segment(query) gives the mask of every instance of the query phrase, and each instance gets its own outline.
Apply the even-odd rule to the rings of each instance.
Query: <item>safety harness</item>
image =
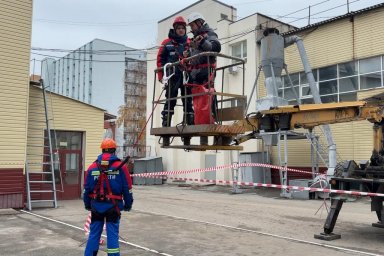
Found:
[[[89,193],[89,197],[93,199],[101,202],[110,200],[113,204],[115,207],[118,214],[120,214],[120,210],[119,208],[116,200],[121,200],[124,198],[120,195],[115,195],[113,194],[107,174],[108,173],[111,166],[111,164],[109,161],[105,161],[101,160],[101,165],[97,159],[95,162],[97,166],[100,173],[98,180],[93,190],[93,193]],[[104,186],[104,182],[106,185],[107,191],[105,191]],[[118,169],[115,170],[118,171]]]

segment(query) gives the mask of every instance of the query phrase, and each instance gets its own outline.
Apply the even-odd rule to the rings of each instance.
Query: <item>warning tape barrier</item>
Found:
[[[203,179],[189,178],[167,177],[169,179],[185,181],[193,181],[197,182],[210,183],[230,185],[237,185],[257,187],[277,188],[282,189],[288,189],[302,191],[319,192],[339,194],[344,194],[358,196],[369,196],[384,197],[384,194],[380,193],[354,191],[338,190],[325,188],[305,187],[285,185],[270,184],[247,182],[216,180]],[[185,174],[207,172],[232,168],[247,167],[262,167],[283,170],[300,173],[311,174],[312,176],[312,172],[300,170],[267,164],[255,163],[242,163],[238,164],[227,165],[212,167],[201,169],[195,169],[180,171],[156,172],[150,173],[132,174],[131,177],[155,177],[172,175]],[[314,174],[320,174],[324,179],[327,175],[326,174],[316,173]]]
[[[276,169],[288,171],[293,172],[308,174],[312,175],[313,173],[312,172],[300,170],[289,168],[282,166],[278,166],[269,164],[257,163],[242,163],[238,164],[235,164],[219,166],[212,167],[200,169],[196,169],[177,171],[159,172],[145,173],[133,174],[130,176],[135,177],[143,177],[164,176],[172,175],[187,174],[194,173],[207,172],[226,169],[244,167],[260,167]],[[319,173],[315,173],[317,176],[317,174],[326,176],[326,174]]]
[[[87,217],[86,221],[83,228],[86,236],[87,235],[90,233],[91,216],[91,213],[89,213]],[[101,245],[103,245],[105,242],[106,241],[102,238],[100,238],[99,243]],[[104,222],[103,230],[106,230],[106,227]]]
[[[262,183],[244,182],[233,181],[217,180],[201,179],[187,178],[183,178],[169,177],[169,179],[185,181],[193,181],[197,182],[210,183],[230,185],[237,185],[257,187],[275,188],[284,189],[296,190],[300,191],[319,192],[339,194],[344,194],[358,196],[367,196],[384,197],[384,193],[377,193],[367,192],[353,191],[339,190],[323,188],[306,187],[296,186],[285,185],[269,184]]]

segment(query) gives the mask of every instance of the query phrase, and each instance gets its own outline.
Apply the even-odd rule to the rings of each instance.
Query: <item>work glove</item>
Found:
[[[130,211],[132,207],[133,201],[134,201],[133,198],[131,191],[130,191],[127,197],[128,198],[124,198],[124,211]]]
[[[131,209],[132,207],[132,204],[125,204],[124,207],[124,211],[128,211],[128,213]]]
[[[85,205],[84,206],[87,211],[91,211],[92,207],[91,209],[91,205],[87,205],[89,204]]]

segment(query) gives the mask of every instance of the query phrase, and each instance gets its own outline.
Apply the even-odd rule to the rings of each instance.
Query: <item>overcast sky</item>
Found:
[[[133,48],[144,49],[155,45],[157,34],[157,22],[162,19],[196,2],[196,0],[33,0],[32,48],[65,49],[70,50],[75,49],[97,38],[119,43]],[[237,10],[238,19],[258,12],[283,21],[289,23],[308,14],[308,9],[297,12],[281,19],[280,17],[312,5],[311,14],[319,13],[310,19],[314,22],[347,13],[346,0],[222,0],[223,3],[234,6]],[[350,12],[383,2],[376,0],[349,0],[350,6]],[[63,53],[33,50],[32,52],[62,57]],[[291,24],[298,26],[306,25],[308,21],[304,19]],[[31,59],[42,60],[43,56],[32,54]],[[329,11],[325,10],[335,8]]]

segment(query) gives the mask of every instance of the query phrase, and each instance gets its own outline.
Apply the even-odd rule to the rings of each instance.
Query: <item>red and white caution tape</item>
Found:
[[[86,221],[84,225],[84,229],[85,235],[88,235],[90,232],[91,217],[91,213],[89,213],[87,217]],[[99,244],[102,245],[106,242],[105,241],[103,238],[100,238]],[[103,230],[106,230],[106,227],[104,223]]]
[[[199,182],[220,184],[233,185],[238,185],[258,187],[266,187],[284,189],[289,189],[302,191],[319,192],[331,193],[340,194],[345,194],[359,196],[371,196],[384,197],[384,194],[379,193],[363,192],[355,191],[337,190],[324,188],[304,187],[292,186],[286,185],[268,184],[248,182],[227,181],[221,180],[196,179],[192,178],[185,178],[167,177],[170,179],[186,181],[194,181]],[[132,177],[155,177],[173,175],[206,172],[219,170],[232,168],[247,167],[262,167],[274,169],[285,170],[291,172],[303,173],[312,175],[312,172],[300,170],[267,164],[259,163],[239,163],[241,164],[236,164],[219,166],[201,169],[194,169],[181,171],[177,171],[159,172],[149,173],[133,174]],[[315,173],[321,175],[324,179],[326,176],[326,174]]]
[[[304,187],[296,186],[285,185],[269,184],[260,183],[246,182],[230,181],[220,180],[198,179],[188,178],[184,178],[168,177],[174,180],[191,181],[207,183],[223,184],[230,185],[237,185],[257,187],[262,187],[273,188],[286,189],[304,191],[317,192],[321,192],[339,194],[344,194],[358,196],[369,196],[384,197],[384,193],[377,193],[367,192],[353,191],[339,190],[323,188]]]
[[[234,168],[247,167],[260,167],[284,170],[291,172],[301,173],[308,174],[312,175],[313,173],[312,172],[288,168],[281,166],[277,166],[268,164],[258,163],[239,163],[241,164],[237,164],[218,166],[200,169],[196,169],[177,171],[159,172],[147,173],[133,174],[130,176],[135,177],[143,177],[164,176],[172,175],[187,174],[194,173],[207,172],[226,169]],[[314,173],[317,174],[322,174],[320,173]]]

